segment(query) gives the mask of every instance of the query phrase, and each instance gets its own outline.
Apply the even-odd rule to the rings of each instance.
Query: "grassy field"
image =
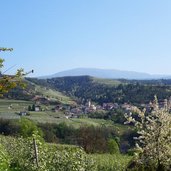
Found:
[[[62,103],[65,104],[75,104],[74,100],[67,96],[66,96],[60,92],[56,91],[57,90],[52,90],[52,89],[40,86],[33,83],[31,84],[34,84],[35,88],[35,92],[38,92],[36,93],[41,94],[46,97],[50,97],[52,99],[57,100]]]
[[[6,119],[17,119],[21,117],[15,113],[20,113],[18,112],[23,111],[29,108],[28,107],[28,106],[33,104],[32,102],[28,101],[16,100],[12,100],[0,99],[0,117]]]
[[[97,78],[94,77],[92,78],[93,82],[101,84],[105,85],[103,84],[110,86],[118,86],[120,84],[124,84],[121,82],[122,81],[109,79]]]
[[[49,110],[54,106],[48,106],[48,110],[47,111],[43,111],[35,112],[31,111],[29,112],[29,116],[22,116],[30,119],[38,123],[51,123],[58,124],[64,122],[68,125],[75,126],[73,127],[78,128],[83,125],[103,126],[113,127],[119,134],[121,134],[129,129],[129,127],[125,125],[115,124],[111,121],[109,120],[100,119],[84,118],[71,118],[67,119],[62,111],[60,112],[53,112]],[[7,119],[20,119],[19,112],[22,111],[27,110],[29,105],[31,105],[34,103],[30,101],[12,100],[0,99],[0,118]]]
[[[27,107],[28,109],[28,106],[33,104],[33,102],[29,101],[15,100],[1,99],[0,100],[0,112],[9,111],[11,110],[12,111],[22,110],[26,108]],[[9,107],[11,106],[12,108],[10,109]]]
[[[18,119],[20,118],[19,113],[21,111],[27,111],[29,105],[33,105],[33,102],[29,101],[14,100],[0,99],[0,118],[9,119]],[[65,115],[61,112],[55,113],[56,112],[51,112],[50,109],[54,106],[49,106],[49,111],[39,112],[29,112],[30,116],[23,116],[29,118],[37,122],[41,122],[43,123],[47,122],[52,123],[59,123],[60,121],[61,120],[62,123],[64,116]],[[42,107],[44,107],[43,104]],[[62,119],[58,119],[61,118],[63,118]]]

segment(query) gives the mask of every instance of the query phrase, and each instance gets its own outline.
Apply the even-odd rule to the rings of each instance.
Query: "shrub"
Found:
[[[37,132],[39,136],[40,135],[42,138],[43,134],[40,128],[38,128],[36,124],[32,121],[26,118],[21,118],[21,120],[19,122],[20,130],[20,134],[21,136],[26,138],[27,137],[33,136],[31,135],[36,132]]]
[[[120,153],[119,147],[117,143],[114,139],[109,139],[107,143],[109,153],[112,154],[116,154]]]

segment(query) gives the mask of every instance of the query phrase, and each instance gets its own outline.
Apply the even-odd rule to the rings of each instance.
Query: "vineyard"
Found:
[[[79,147],[75,146],[63,145],[50,144],[46,143],[38,136],[34,134],[32,137],[26,138],[16,138],[4,136],[0,137],[1,142],[0,163],[0,171],[46,171],[97,171],[110,171],[108,170],[117,171],[121,171],[125,169],[132,157],[128,156],[119,154],[95,154],[91,155],[84,152],[84,150]],[[33,140],[36,139],[36,146],[37,152],[36,150],[36,154]]]

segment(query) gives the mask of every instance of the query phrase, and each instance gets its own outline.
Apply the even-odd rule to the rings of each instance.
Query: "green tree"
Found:
[[[142,111],[135,107],[134,111],[139,114],[138,115],[138,119],[136,120],[132,117],[131,112],[129,115],[125,115],[127,119],[127,123],[133,122],[135,125],[138,131],[139,136],[134,139],[138,140],[136,145],[139,152],[139,156],[137,152],[137,154],[139,163],[142,163],[147,166],[153,164],[157,170],[161,170],[160,171],[164,168],[169,168],[171,165],[171,116],[169,112],[170,108],[171,105],[165,99],[165,104],[163,108],[159,108],[157,97],[155,95],[155,99],[152,105],[153,109],[151,113],[147,113],[145,109]]]
[[[28,109],[28,111],[32,111],[32,108],[29,104]]]
[[[33,103],[32,108],[32,109],[30,110],[35,111],[35,103],[34,105]]]

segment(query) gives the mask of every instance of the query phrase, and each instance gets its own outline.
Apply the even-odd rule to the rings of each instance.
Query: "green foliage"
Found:
[[[0,47],[0,51],[12,51],[14,49],[12,48],[8,48]]]
[[[3,146],[4,145],[0,144],[0,171],[5,171],[9,169],[10,162],[8,153],[7,152]]]
[[[126,155],[116,154],[93,154],[91,155],[94,160],[96,165],[97,165],[97,170],[94,171],[122,171],[126,170],[126,168],[128,164],[132,158],[132,157]]]
[[[80,127],[78,131],[78,135],[77,140],[79,145],[83,147],[86,152],[91,153],[104,153],[108,151],[107,144],[108,138],[114,136],[112,137],[116,136],[116,133],[114,129],[103,126],[88,126],[84,125]]]
[[[57,137],[58,138],[63,141],[60,142],[68,144],[72,144],[72,138],[76,136],[73,135],[76,135],[76,130],[73,126],[69,125],[68,125],[64,122],[63,122],[59,124],[54,127],[55,129],[55,133]]]
[[[0,96],[4,96],[2,95],[6,93],[10,90],[18,86],[23,87],[25,86],[22,81],[22,77],[24,74],[24,70],[22,69],[18,69],[15,75],[11,76],[6,75],[2,75],[2,73],[1,71],[0,73]],[[10,48],[0,48],[0,52],[3,51],[11,51],[14,49]],[[0,58],[0,72],[2,68],[3,66],[4,59]]]
[[[35,111],[35,103],[34,105],[33,103],[32,108],[32,109],[30,110]]]
[[[40,137],[36,135],[32,135],[34,136],[24,139],[25,138],[17,138],[7,137],[1,136],[0,138],[1,142],[4,146],[9,156],[9,167],[14,170],[21,171],[57,171],[55,170],[62,171],[94,171],[96,168],[96,166],[93,160],[92,160],[90,156],[89,158],[83,150],[77,147],[73,146],[61,146],[59,147],[55,145],[46,144],[40,141],[39,142]],[[33,137],[34,139],[35,137],[38,150],[38,167],[37,167],[35,159],[35,155],[33,143]]]
[[[114,139],[109,139],[107,142],[108,150],[110,154],[116,154],[120,153],[119,147],[117,143]]]
[[[31,99],[36,95],[40,95],[41,96],[49,99],[50,100],[49,103],[53,105],[54,104],[58,103],[60,104],[75,105],[75,101],[71,98],[65,95],[52,87],[48,86],[44,82],[44,80],[43,79],[41,84],[40,84],[34,81],[33,82],[34,78],[25,78],[25,80],[24,80],[27,85],[27,86],[25,90],[28,93],[25,93],[20,89],[13,91],[11,92],[13,93],[8,93],[8,95],[18,99],[28,98]],[[24,97],[22,98],[23,97],[19,94],[23,94]],[[29,93],[30,97],[28,95]]]
[[[83,147],[87,152],[96,153],[103,153],[108,152],[107,143],[108,139],[112,138],[116,140],[120,147],[121,152],[125,152],[134,145],[132,138],[137,134],[132,133],[131,129],[127,126],[117,125],[108,124],[108,122],[101,122],[104,120],[96,120],[86,119],[85,123],[83,118],[78,120],[78,126],[76,120],[65,122],[61,122],[60,124],[50,123],[36,123],[31,120],[26,119],[31,116],[23,116],[21,117],[15,114],[14,115],[18,116],[18,120],[6,119],[0,119],[0,134],[7,135],[29,137],[32,133],[37,132],[42,138],[42,131],[43,133],[43,137],[46,142],[55,143],[68,144],[79,145]],[[42,117],[42,113],[37,116],[40,118]],[[124,146],[126,140],[128,145],[129,146]],[[42,120],[47,121],[46,118],[42,118]]]
[[[102,110],[100,111],[98,111],[90,113],[88,115],[89,118],[104,119],[108,118],[107,117],[107,112],[106,112]]]
[[[81,148],[74,146],[58,145],[50,144],[46,144],[39,141],[39,136],[32,135],[34,136],[27,138],[17,138],[1,136],[0,137],[1,144],[4,146],[3,150],[6,150],[7,163],[7,167],[3,171],[17,171],[123,171],[126,167],[131,158],[131,157],[125,155],[117,154],[112,155],[106,154],[102,154],[104,155],[99,154],[87,155]],[[38,168],[35,162],[35,156],[33,142],[33,138],[35,138],[38,149]]]
[[[138,160],[133,160],[135,159],[131,160],[128,164],[127,169],[126,167],[126,171],[157,171],[155,165],[149,163],[148,165],[144,165],[138,162],[136,161]],[[167,171],[165,170],[158,170],[161,171]]]
[[[50,153],[49,153],[49,157],[53,158],[52,159],[48,164],[48,166],[49,170],[53,170],[54,168],[59,171],[69,171],[67,170],[76,171],[84,170],[91,171],[91,170],[93,171],[95,167],[95,165],[92,159],[90,158],[84,153],[82,149],[76,148],[68,148],[67,150],[65,149],[61,151],[56,151],[54,154],[53,150],[49,152],[52,152]]]
[[[113,102],[122,103],[126,102],[135,104],[148,103],[151,99],[152,101],[155,93],[157,95],[159,99],[169,98],[171,95],[171,85],[170,80],[166,81],[167,80],[154,81],[148,80],[150,81],[138,81],[120,80],[120,85],[116,84],[112,85],[99,83],[99,81],[96,81],[91,78],[93,77],[85,76],[77,76],[75,77],[64,77],[48,79],[28,79],[31,81],[39,85],[41,85],[58,90],[70,96],[75,97],[79,99],[91,99],[91,100],[100,104],[107,102]]]
[[[0,119],[0,134],[7,135],[12,135],[16,136],[19,132],[20,128],[17,121],[15,120],[10,120]]]
[[[36,124],[32,121],[26,118],[21,118],[19,122],[20,130],[20,135],[24,137],[28,137],[32,136],[33,133],[36,133],[42,137],[43,135],[43,134],[40,128],[38,128]]]
[[[115,122],[113,123],[118,123],[123,124],[126,120],[124,116],[125,112],[125,110],[121,109],[115,109],[113,110],[108,112],[106,118],[107,119],[111,119],[111,120]]]
[[[28,111],[32,111],[32,108],[29,104],[28,109]]]

